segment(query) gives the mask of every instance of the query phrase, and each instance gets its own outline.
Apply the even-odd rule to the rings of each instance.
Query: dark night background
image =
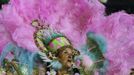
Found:
[[[106,6],[106,10],[107,14],[111,14],[110,13],[119,11],[124,10],[128,13],[130,14],[134,13],[134,0],[108,0],[108,2],[104,4]]]
[[[108,2],[103,4],[106,6],[106,11],[108,15],[114,12],[115,12],[119,11],[124,10],[128,13],[130,14],[134,13],[134,0],[108,0]],[[8,3],[9,0],[0,0],[0,8],[1,10],[1,5],[4,4]]]
[[[1,10],[1,5],[4,4],[8,3],[9,0],[0,0],[0,8]]]

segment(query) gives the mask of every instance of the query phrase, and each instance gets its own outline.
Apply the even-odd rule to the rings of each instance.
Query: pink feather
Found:
[[[108,66],[108,70],[107,75],[128,75],[130,72],[130,68],[134,67],[134,54],[133,56],[134,50],[134,46],[133,48],[134,42],[134,35],[133,37],[134,31],[134,19],[133,15],[126,14],[125,12],[121,12],[113,13],[112,15],[108,16],[104,16],[105,12],[105,7],[97,0],[11,0],[8,5],[4,5],[2,10],[0,13],[0,51],[1,53],[3,47],[6,43],[10,41],[14,42],[19,46],[27,49],[31,51],[35,51],[38,49],[37,48],[34,42],[33,36],[34,30],[30,23],[35,19],[39,19],[44,22],[50,24],[50,28],[51,27],[58,30],[62,32],[70,39],[74,46],[78,48],[79,46],[85,42],[86,38],[85,38],[87,30],[88,31],[93,31],[99,33],[100,33],[106,37],[108,44],[108,48],[107,52],[105,56],[110,62],[110,66]]]
[[[110,62],[110,67],[109,65],[107,75],[129,75],[130,71],[131,71],[130,69],[134,67],[134,55],[131,53],[134,53],[134,46],[133,48],[134,44],[134,35],[133,37],[134,33],[133,34],[134,30],[134,17],[130,15],[125,13],[126,12],[118,12],[116,13],[111,14],[113,15],[107,16],[107,17],[104,24],[102,25],[97,29],[95,30],[99,31],[97,32],[102,34],[107,38],[108,44],[108,49],[106,54],[106,58],[108,58]]]

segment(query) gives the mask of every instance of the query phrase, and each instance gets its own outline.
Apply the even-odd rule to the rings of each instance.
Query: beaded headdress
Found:
[[[68,47],[73,49],[75,54],[76,54],[79,52],[74,49],[73,48],[71,43],[67,37],[64,37],[66,36],[61,33],[55,30],[50,28],[50,27],[47,26],[46,29],[44,26],[40,26],[40,25],[36,19],[35,21],[33,21],[32,25],[34,25],[37,29],[38,31],[43,30],[41,34],[36,36],[42,36],[38,38],[41,38],[41,40],[43,43],[42,44],[44,45],[48,52],[51,51],[49,52],[56,53],[60,50],[65,50],[62,48],[67,48]],[[63,49],[60,49],[61,48]]]

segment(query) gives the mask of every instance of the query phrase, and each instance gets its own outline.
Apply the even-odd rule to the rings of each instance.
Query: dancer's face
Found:
[[[66,49],[62,51],[59,55],[60,62],[62,63],[63,67],[68,68],[70,68],[73,64],[73,50],[69,48],[66,48]]]

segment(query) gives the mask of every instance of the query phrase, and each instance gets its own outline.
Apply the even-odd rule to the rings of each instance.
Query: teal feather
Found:
[[[88,32],[87,35],[87,39],[91,39],[94,40],[99,47],[99,48],[103,54],[104,53],[105,53],[107,49],[107,45],[106,38],[103,36],[99,34],[97,34],[94,32]]]
[[[4,48],[1,55],[0,56],[0,61],[3,65],[3,63],[2,63],[4,59],[9,52],[13,52],[14,54],[14,58],[19,61],[19,65],[20,67],[25,66],[27,65],[28,67],[27,66],[28,70],[28,75],[32,75],[32,73],[33,65],[35,61],[34,62],[35,58],[36,54],[37,56],[37,52],[30,52],[27,50],[20,47],[18,47],[12,43],[8,43]]]
[[[89,47],[86,43],[86,45],[83,45],[82,44],[81,49],[84,54],[80,56],[87,55],[94,61],[96,60],[96,58],[93,52],[92,54],[88,49],[89,49]],[[98,54],[98,53],[97,52],[97,54]]]
[[[58,70],[62,68],[62,64],[57,60],[53,60],[51,63],[51,65],[54,70]]]
[[[8,43],[3,49],[1,54],[0,57],[0,63],[3,64],[2,62],[9,52],[13,51],[14,48],[15,50],[15,45],[11,44],[13,43]]]
[[[81,47],[81,48],[84,53],[85,54],[89,56],[89,58],[90,58],[95,62],[100,60],[104,60],[97,63],[94,63],[94,68],[99,69],[99,74],[100,74],[104,75],[106,71],[108,65],[108,61],[106,59],[103,55],[105,52],[106,54],[107,47],[107,43],[105,38],[101,35],[94,32],[88,32],[87,35],[87,43]],[[90,50],[88,49],[93,48]]]

